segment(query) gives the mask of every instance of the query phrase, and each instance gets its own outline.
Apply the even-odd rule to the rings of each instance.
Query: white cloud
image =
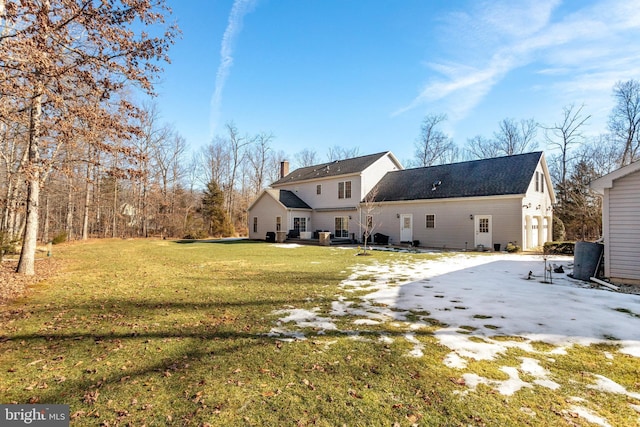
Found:
[[[590,100],[601,111],[605,103],[610,103],[611,88],[616,81],[635,78],[640,67],[640,48],[635,41],[640,35],[640,9],[624,1],[613,1],[589,5],[563,16],[556,16],[560,11],[556,0],[545,2],[531,2],[515,5],[511,2],[498,2],[482,3],[468,13],[455,13],[455,19],[447,19],[447,35],[460,34],[460,39],[445,42],[458,48],[452,50],[446,46],[441,50],[452,52],[460,60],[453,62],[443,58],[427,63],[432,75],[420,92],[409,104],[392,113],[398,115],[434,102],[444,103],[452,121],[464,119],[508,74],[519,68],[531,65],[537,66],[540,74],[557,80],[549,87],[559,99],[566,99],[570,102],[584,102],[585,93],[592,93],[598,101]]]
[[[257,0],[235,0],[230,13],[227,26],[222,39],[220,53],[220,64],[216,76],[215,89],[211,101],[210,131],[212,137],[216,128],[222,102],[222,93],[232,65],[233,65],[233,55],[234,43],[242,28],[244,16],[253,10]]]

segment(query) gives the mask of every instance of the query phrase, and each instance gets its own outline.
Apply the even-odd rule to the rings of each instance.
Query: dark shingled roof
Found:
[[[282,203],[285,207],[289,208],[306,209],[311,209],[311,207],[301,199],[294,193],[288,190],[275,190],[279,191],[279,195],[278,199],[280,203]]]
[[[297,169],[290,173],[286,176],[272,183],[272,186],[282,185],[290,183],[319,178],[338,176],[362,172],[376,161],[389,153],[387,152],[380,153],[363,156],[347,159],[334,161],[317,165]]]
[[[374,201],[398,201],[504,195],[525,194],[543,152],[532,153],[427,167],[388,172],[377,185],[378,191]]]

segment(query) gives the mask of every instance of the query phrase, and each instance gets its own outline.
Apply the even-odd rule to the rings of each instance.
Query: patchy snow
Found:
[[[421,357],[425,354],[423,352],[424,346],[425,345],[418,340],[417,340],[414,333],[406,333],[404,337],[405,337],[406,340],[414,345],[413,349],[409,352],[409,356],[414,357]]]
[[[302,245],[295,243],[276,243],[271,245],[271,246],[281,248],[288,249],[292,249],[302,247]]]
[[[574,405],[571,407],[571,411],[583,418],[589,422],[603,427],[613,427],[605,419],[599,416],[589,409],[584,407]]]
[[[545,369],[539,365],[539,361],[535,359],[523,357],[522,359],[522,363],[520,368],[522,372],[526,373],[535,377],[534,383],[541,386],[554,390],[560,388],[560,384],[553,381],[548,378],[549,372]]]
[[[360,304],[358,313],[350,312],[348,307],[343,307],[348,314],[362,315],[362,311],[374,313],[377,321],[382,314],[390,320],[405,320],[409,312],[429,312],[428,317],[448,326],[435,333],[441,342],[461,354],[478,359],[492,358],[506,348],[516,346],[531,351],[529,342],[542,341],[562,348],[577,344],[586,345],[602,342],[621,344],[621,352],[640,358],[640,338],[637,331],[640,326],[640,296],[610,292],[591,288],[580,281],[570,279],[566,275],[554,274],[553,284],[543,282],[544,262],[541,256],[503,254],[488,256],[472,256],[462,254],[438,260],[427,260],[410,264],[378,265],[358,268],[342,285],[346,292],[371,291],[361,298],[369,307]],[[487,338],[495,335],[524,337],[529,341],[522,343],[492,340]],[[473,330],[473,335],[487,337],[484,343],[470,342],[469,335],[461,334],[460,326]],[[566,265],[572,258],[556,257],[547,262]],[[375,281],[357,279],[374,276]],[[530,270],[534,275],[528,280]]]
[[[596,383],[593,385],[587,387],[598,390],[615,394],[621,394],[636,399],[640,401],[640,393],[628,392],[624,387],[613,381],[603,376],[599,375],[595,375],[596,379]]]
[[[500,370],[509,377],[505,380],[488,379],[472,372],[462,372],[462,378],[470,391],[482,383],[504,395],[509,396],[524,388],[542,387],[555,390],[561,387],[540,364],[540,359],[553,364],[555,355],[564,355],[571,346],[605,343],[619,346],[617,351],[604,351],[602,355],[611,361],[619,353],[640,359],[640,295],[627,294],[592,288],[589,284],[569,278],[566,274],[553,274],[551,278],[545,277],[545,261],[541,255],[496,254],[480,255],[461,253],[440,258],[356,266],[349,277],[340,284],[341,292],[333,302],[326,317],[319,316],[316,309],[311,311],[292,308],[274,312],[280,319],[270,335],[285,339],[302,339],[298,328],[313,328],[318,334],[325,330],[334,330],[356,339],[362,339],[358,333],[348,329],[339,331],[335,323],[337,318],[348,316],[354,326],[387,324],[405,331],[400,337],[413,346],[407,355],[411,357],[423,357],[424,344],[417,338],[420,329],[436,326],[435,337],[451,351],[442,361],[447,367],[465,371],[470,360],[494,360],[510,348],[518,348],[533,357],[522,357],[520,366],[500,366]],[[594,383],[588,387],[604,392],[624,395],[633,401],[628,404],[632,409],[640,408],[640,393],[632,392],[603,376],[594,375]],[[606,426],[608,421],[583,406],[574,405],[571,411],[591,423]],[[550,257],[546,265],[559,264],[569,273],[572,257]],[[378,339],[387,344],[395,339],[381,331]],[[544,352],[536,343],[549,344]],[[529,383],[521,378],[521,374],[534,379]],[[283,329],[286,323],[292,330]]]
[[[330,318],[322,317],[315,313],[321,309],[315,307],[312,311],[303,309],[285,309],[274,312],[274,314],[285,314],[287,315],[279,319],[279,323],[287,323],[294,322],[299,328],[313,328],[320,331],[333,330],[337,330],[336,326]]]

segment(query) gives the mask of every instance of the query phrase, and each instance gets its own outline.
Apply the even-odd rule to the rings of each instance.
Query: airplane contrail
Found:
[[[222,93],[233,62],[233,49],[235,40],[242,29],[243,19],[245,15],[254,9],[257,0],[235,0],[230,13],[228,23],[221,42],[220,57],[221,61],[216,74],[215,89],[211,101],[210,130],[210,136],[213,137],[218,123],[222,99]]]

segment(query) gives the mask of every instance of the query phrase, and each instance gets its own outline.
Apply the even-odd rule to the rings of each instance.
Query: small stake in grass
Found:
[[[552,267],[551,265],[547,265],[547,255],[543,256],[545,266],[544,267],[544,278],[543,283],[548,283],[552,284]],[[547,279],[548,276],[548,281]]]

